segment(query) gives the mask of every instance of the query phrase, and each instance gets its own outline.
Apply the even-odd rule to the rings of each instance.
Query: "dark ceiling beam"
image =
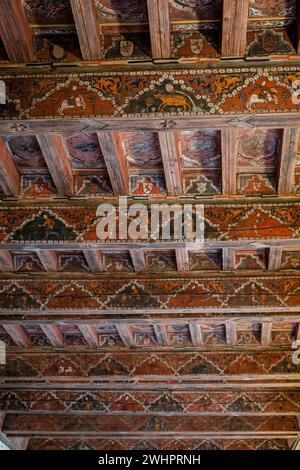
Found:
[[[76,27],[83,60],[90,61],[101,59],[101,41],[100,30],[98,22],[97,13],[94,0],[71,0],[71,5]]]
[[[120,139],[120,135],[116,132],[105,132],[101,133],[97,133],[98,139],[107,168],[113,190],[116,196],[127,195],[129,191],[129,179],[126,158],[124,150]]]
[[[180,160],[177,142],[175,133],[171,131],[162,131],[158,133],[161,152],[164,170],[166,185],[168,194],[174,196],[182,194],[182,185],[180,167]]]
[[[294,128],[290,128],[286,129],[283,129],[282,134],[281,148],[279,157],[278,178],[278,195],[286,195],[292,193],[295,179],[295,171],[297,156],[297,150],[299,135],[299,130]]]
[[[13,62],[24,63],[33,61],[33,45],[32,32],[27,22],[22,1],[20,0],[0,0],[0,35],[4,44],[9,60]]]
[[[0,137],[0,185],[5,195],[10,196],[18,195],[20,192],[20,175],[18,170],[13,160],[13,158],[4,139]]]
[[[29,347],[31,343],[30,339],[28,335],[23,326],[16,324],[3,324],[3,327],[18,347]]]
[[[41,324],[39,325],[45,335],[48,339],[51,344],[54,348],[63,348],[64,346],[64,337],[61,331],[57,325],[45,324]]]
[[[238,131],[230,129],[225,129],[221,131],[221,142],[222,164],[222,189],[223,195],[231,196],[236,194],[237,188],[236,184],[237,176],[237,167],[238,145]]]
[[[152,57],[155,59],[167,59],[171,57],[171,40],[170,29],[169,6],[169,0],[147,0],[148,8],[148,12],[150,35],[151,41]]]
[[[245,54],[247,35],[247,29],[248,19],[250,0],[224,0],[223,5],[222,39],[222,49],[221,53],[223,57],[243,57]]]
[[[37,134],[37,139],[48,168],[58,192],[60,196],[67,197],[73,196],[74,192],[74,187],[73,174],[71,160],[67,152],[63,136],[56,134]]]

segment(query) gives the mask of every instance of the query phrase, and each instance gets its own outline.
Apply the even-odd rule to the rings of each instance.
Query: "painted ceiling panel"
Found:
[[[121,133],[120,138],[129,168],[139,168],[143,169],[158,168],[162,168],[162,161],[158,137],[157,133],[151,132],[141,132],[137,133],[131,132],[133,133]]]
[[[77,169],[82,168],[105,168],[105,164],[98,140],[96,134],[84,133],[74,134],[70,136],[66,139],[67,148],[71,157],[72,163],[73,168]]]
[[[29,23],[34,24],[73,24],[74,22],[70,2],[70,0],[24,0],[25,12]]]

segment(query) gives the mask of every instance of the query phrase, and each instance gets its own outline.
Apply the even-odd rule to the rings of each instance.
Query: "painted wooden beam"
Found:
[[[83,250],[83,252],[90,270],[91,270],[92,273],[96,273],[103,272],[104,270],[103,262],[102,257],[102,253],[98,250],[92,250],[88,249],[90,250]]]
[[[199,323],[191,323],[189,324],[189,328],[192,344],[196,347],[203,346],[203,339],[202,335],[201,326]]]
[[[182,185],[180,167],[180,161],[177,142],[176,133],[171,131],[162,131],[158,133],[159,138],[160,146],[164,169],[165,178],[167,190],[169,195],[181,195],[182,191]]]
[[[249,8],[250,0],[224,0],[223,7],[222,37],[222,57],[241,57],[245,55],[247,35],[247,29]]]
[[[58,271],[58,258],[56,252],[53,250],[36,250],[36,253],[39,259],[39,260],[43,267],[46,272],[54,272]]]
[[[14,270],[14,262],[13,257],[9,251],[7,250],[2,250],[1,248],[0,253],[0,271],[3,272],[13,272]]]
[[[278,270],[281,268],[282,260],[282,255],[283,251],[282,247],[270,247],[269,251],[268,270]]]
[[[47,324],[40,324],[40,327],[45,335],[48,339],[53,347],[56,348],[63,348],[64,344],[64,337],[61,331],[57,325]]]
[[[226,329],[226,340],[228,345],[236,345],[237,341],[237,334],[236,323],[232,321],[230,321],[225,324]]]
[[[130,254],[133,266],[135,272],[142,272],[146,271],[146,263],[145,254],[144,250],[140,249],[133,249],[135,250],[130,250]]]
[[[171,57],[171,40],[170,29],[169,6],[169,0],[147,0],[148,8],[148,14],[150,34],[151,41],[152,57],[155,59],[167,59]]]
[[[94,325],[84,324],[77,324],[77,326],[84,339],[88,345],[95,348],[99,347],[99,341],[97,331],[95,326]]]
[[[221,141],[222,163],[222,191],[224,195],[236,195],[237,166],[238,146],[238,131],[233,129],[225,129],[221,131]]]
[[[233,248],[223,248],[222,251],[222,264],[223,270],[228,271],[234,270],[235,268],[235,249]]]
[[[180,272],[185,272],[190,270],[189,257],[189,252],[187,248],[178,248],[175,250],[176,258],[177,270]]]
[[[5,330],[10,336],[17,346],[22,347],[29,347],[31,343],[30,339],[27,333],[24,328],[20,325],[16,324],[4,324],[2,325]]]
[[[278,194],[281,195],[291,194],[293,189],[295,177],[295,171],[297,156],[297,150],[299,135],[299,130],[294,128],[291,128],[282,130],[282,138],[278,170]]]
[[[132,330],[128,325],[124,324],[116,324],[115,326],[120,337],[125,346],[132,347],[136,345],[134,339],[133,335]]]
[[[261,345],[264,346],[269,346],[271,345],[272,337],[271,335],[272,331],[272,323],[270,322],[263,322],[261,328]]]
[[[157,341],[160,346],[168,346],[169,344],[169,340],[167,330],[167,326],[164,324],[158,323],[154,323],[153,327]]]
[[[74,187],[73,174],[71,160],[68,154],[65,144],[64,139],[61,135],[53,134],[37,134],[37,139],[52,178],[59,194],[64,197],[69,197],[74,195]]]
[[[122,143],[120,139],[120,135],[116,132],[104,132],[102,133],[97,133],[98,139],[107,168],[114,193],[116,196],[123,195],[127,195],[129,190],[129,179],[126,158]]]
[[[0,0],[0,35],[4,44],[9,60],[13,62],[25,63],[33,61],[33,35],[26,18],[22,0]]]
[[[97,13],[94,0],[71,0],[71,5],[74,18],[80,46],[83,59],[88,61],[101,59],[101,41],[100,30],[98,22]]]
[[[18,170],[14,162],[11,154],[8,147],[3,139],[0,136],[0,185],[5,195],[11,196],[12,195],[18,195],[20,192],[20,175]]]

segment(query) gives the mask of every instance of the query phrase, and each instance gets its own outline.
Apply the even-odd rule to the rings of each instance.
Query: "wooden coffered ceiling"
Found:
[[[300,79],[298,2],[291,0],[140,1],[130,0],[7,0],[0,3],[0,78],[6,86],[6,104],[0,104],[0,338],[7,347],[7,365],[0,365],[0,430],[17,448],[41,449],[252,449],[296,449],[300,432],[300,381],[297,346],[300,341],[300,108],[297,83]],[[204,203],[205,241],[202,250],[179,241],[100,241],[96,233],[96,207],[103,201],[117,205],[119,195],[128,196],[128,203]]]

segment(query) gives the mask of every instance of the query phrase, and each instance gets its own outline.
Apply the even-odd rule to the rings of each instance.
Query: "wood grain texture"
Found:
[[[271,247],[269,250],[269,254],[268,269],[271,270],[277,270],[281,268],[282,261],[282,257],[283,249],[280,247]]]
[[[166,132],[158,132],[159,139],[161,152],[163,163],[164,170],[167,189],[169,195],[180,195],[182,192],[182,185],[180,169],[180,165],[178,147],[177,143],[176,134],[170,130]]]
[[[0,5],[0,35],[4,44],[9,59],[13,62],[25,63],[33,61],[33,51],[32,32],[27,22],[23,7],[23,2],[20,0],[1,0]]]
[[[224,0],[223,7],[222,39],[222,56],[227,57],[241,57],[245,55],[246,40],[248,16],[250,0]]]
[[[40,327],[47,338],[51,344],[54,348],[63,348],[64,344],[64,338],[62,333],[57,325],[53,325],[49,324],[48,325],[42,324],[40,324]]]
[[[169,0],[147,0],[148,8],[148,12],[150,35],[151,40],[152,56],[155,59],[166,59],[170,58],[171,54],[170,24],[169,11]]]
[[[74,194],[74,185],[71,161],[65,146],[64,138],[60,135],[54,134],[37,134],[37,139],[48,168],[58,192],[60,196],[69,197]]]
[[[113,189],[116,196],[121,195],[127,195],[129,190],[129,181],[128,172],[125,154],[120,139],[120,135],[116,132],[104,132],[102,133],[97,133],[99,142],[102,152],[107,168],[111,183]]]
[[[13,272],[14,270],[14,262],[13,258],[11,254],[8,250],[2,250],[1,248],[0,253],[0,271],[3,272]]]
[[[71,0],[71,5],[76,27],[83,59],[88,61],[95,60],[99,60],[101,57],[101,39],[99,26],[97,17],[97,13],[94,0]]]
[[[25,330],[21,325],[15,324],[7,324],[3,325],[3,327],[18,347],[26,347],[30,346],[31,342],[29,337]]]
[[[221,141],[222,163],[222,191],[224,195],[235,195],[237,190],[237,184],[236,186],[237,176],[237,165],[238,143],[238,132],[235,130],[230,130],[226,129],[221,131]]]
[[[20,175],[18,170],[14,162],[11,154],[3,138],[0,138],[0,185],[5,195],[15,195],[19,194],[20,190]]]
[[[99,342],[97,333],[96,328],[94,325],[84,324],[78,324],[77,326],[87,344],[92,347],[96,347],[97,348],[99,346]]]
[[[36,253],[45,271],[50,272],[56,272],[58,269],[58,260],[56,252],[53,250],[36,250]]]
[[[142,272],[146,271],[146,263],[144,250],[134,249],[136,250],[130,250],[130,254],[132,262],[134,269],[135,272]]]
[[[100,251],[98,250],[83,250],[84,254],[90,270],[94,273],[103,272],[104,268],[102,259],[102,255]]]
[[[280,154],[279,158],[278,177],[278,193],[281,195],[289,194],[292,193],[295,177],[295,171],[297,156],[297,147],[299,136],[299,129],[289,128],[291,129],[284,129],[282,132],[282,138]]]

